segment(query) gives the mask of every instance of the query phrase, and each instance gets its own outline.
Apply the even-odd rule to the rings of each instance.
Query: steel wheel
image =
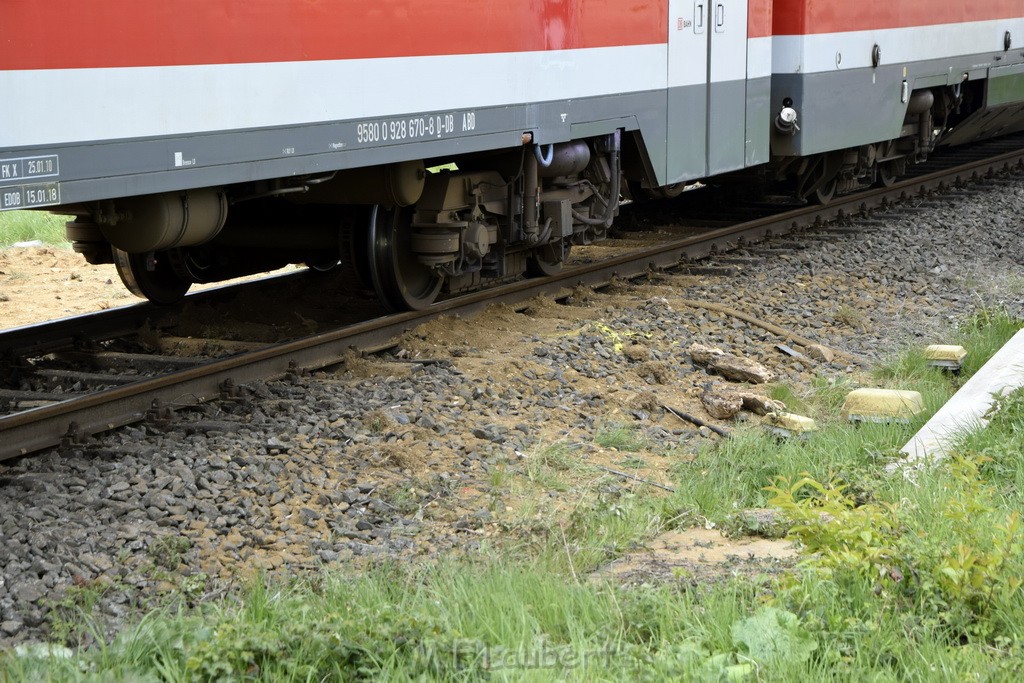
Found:
[[[121,280],[129,291],[156,304],[167,305],[179,302],[185,295],[192,284],[191,280],[184,278],[175,268],[172,262],[172,256],[169,251],[134,254],[112,247],[115,266]]]
[[[878,165],[876,180],[876,185],[880,187],[890,187],[896,182],[897,176],[895,167],[895,163],[890,162],[886,162]]]
[[[391,311],[412,310],[421,310],[430,306],[439,294],[444,281],[433,270],[418,261],[411,248],[411,210],[388,209],[376,204],[370,212],[368,244],[368,269],[372,285],[382,303]]]
[[[838,178],[833,178],[819,186],[812,194],[812,199],[818,204],[825,206],[832,200],[836,193],[838,182]]]
[[[560,242],[553,242],[536,249],[528,258],[526,274],[530,277],[543,277],[553,275],[561,271],[565,260],[569,253],[570,245],[565,245],[564,249]]]
[[[647,191],[650,197],[654,199],[671,199],[679,196],[686,190],[686,184],[682,182],[648,190]]]
[[[353,207],[341,217],[339,233],[340,276],[343,280],[346,289],[372,289],[372,284],[369,269],[368,226],[370,207]]]

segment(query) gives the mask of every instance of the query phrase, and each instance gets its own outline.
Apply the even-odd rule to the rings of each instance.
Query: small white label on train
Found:
[[[22,182],[36,178],[59,176],[59,160],[58,155],[38,156],[6,159],[0,160],[0,183],[9,182]]]
[[[0,210],[13,210],[60,204],[60,184],[52,182],[27,185],[13,186],[0,188]]]

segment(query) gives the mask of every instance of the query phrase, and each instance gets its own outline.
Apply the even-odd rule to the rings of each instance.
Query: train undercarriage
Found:
[[[301,178],[109,200],[77,208],[78,216],[66,226],[69,238],[90,263],[114,263],[124,284],[135,294],[164,305],[179,301],[194,283],[216,282],[299,263],[321,270],[337,270],[357,284],[373,289],[388,310],[422,309],[430,305],[442,291],[459,292],[525,275],[546,275],[558,270],[573,244],[585,244],[604,238],[618,211],[622,172],[620,133],[539,147],[526,140],[521,148],[450,160],[416,161]],[[427,168],[433,162],[453,161],[440,167]]]

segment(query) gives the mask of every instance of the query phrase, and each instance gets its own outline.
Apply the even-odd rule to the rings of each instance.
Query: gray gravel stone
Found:
[[[35,603],[46,595],[47,591],[44,582],[38,579],[26,579],[13,586],[11,593],[17,600],[28,603]]]

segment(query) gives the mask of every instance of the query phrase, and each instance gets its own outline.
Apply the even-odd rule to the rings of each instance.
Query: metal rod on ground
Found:
[[[666,405],[662,404],[663,408],[678,418],[691,423],[699,427],[706,427],[717,434],[725,438],[731,438],[731,433],[717,426],[709,424],[702,420],[691,415],[676,410]]]
[[[674,488],[664,485],[621,471],[595,464],[593,466],[598,469],[602,470],[621,477],[630,479],[671,492],[675,492]]]
[[[791,331],[774,324],[759,319],[753,316],[722,305],[709,302],[692,300],[673,300],[673,304],[677,302],[683,305],[696,308],[702,308],[721,313],[725,315],[739,319],[777,335],[785,339],[791,339],[806,348],[817,343],[812,340],[798,335]],[[861,365],[868,365],[867,361],[853,354],[837,349],[832,349],[833,353],[838,356]]]

